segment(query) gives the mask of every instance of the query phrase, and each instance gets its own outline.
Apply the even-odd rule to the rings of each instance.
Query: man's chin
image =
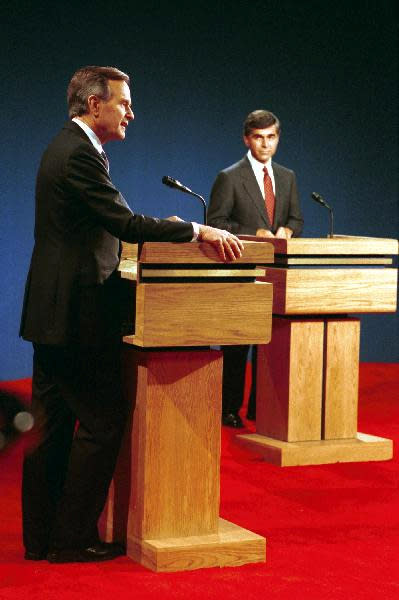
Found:
[[[124,129],[120,128],[115,133],[112,138],[112,140],[116,141],[119,140],[124,140],[126,135],[126,131]]]
[[[269,160],[270,156],[271,155],[257,155],[259,156],[254,156],[255,159],[262,163],[266,163]]]

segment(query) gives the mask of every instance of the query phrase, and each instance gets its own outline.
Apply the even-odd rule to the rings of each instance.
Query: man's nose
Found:
[[[131,108],[129,106],[128,112],[126,114],[126,118],[130,120],[133,120],[134,118],[134,114]]]

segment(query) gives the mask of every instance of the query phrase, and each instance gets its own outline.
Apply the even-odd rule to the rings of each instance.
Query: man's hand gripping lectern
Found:
[[[246,242],[242,257],[234,263],[222,263],[210,244],[145,243],[141,246],[125,246],[120,268],[121,277],[132,280],[135,308],[134,334],[124,337],[124,376],[126,392],[131,400],[132,414],[113,482],[105,515],[106,539],[126,542],[128,557],[156,571],[174,571],[216,566],[236,565],[265,561],[265,538],[219,518],[219,482],[222,373],[222,354],[209,346],[232,344],[267,344],[271,334],[272,287],[270,283],[255,281],[262,273],[255,265],[274,262],[272,245]]]

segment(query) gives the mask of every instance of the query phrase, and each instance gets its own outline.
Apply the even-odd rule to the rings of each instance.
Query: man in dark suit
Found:
[[[115,464],[128,408],[121,392],[120,369],[120,347],[122,327],[123,283],[117,275],[121,240],[129,242],[158,241],[188,242],[196,239],[214,244],[224,260],[233,260],[241,254],[242,243],[228,232],[192,223],[152,218],[133,213],[123,197],[111,182],[103,144],[111,140],[124,140],[127,126],[133,118],[128,76],[114,67],[84,67],[75,73],[68,88],[69,121],[49,145],[42,158],[37,178],[36,191],[35,242],[26,288],[20,334],[34,345],[34,357],[32,391],[32,409],[35,417],[36,443],[24,459],[23,478],[23,530],[26,560],[40,560],[46,558],[51,562],[110,560],[122,552],[118,546],[101,542],[98,537],[97,522],[103,508]]]
[[[247,155],[241,160],[219,173],[212,188],[208,214],[208,224],[225,229],[233,233],[270,238],[283,238],[288,239],[292,236],[299,236],[302,230],[303,220],[299,204],[295,176],[294,172],[272,161],[280,139],[280,122],[274,114],[265,110],[258,110],[249,114],[244,122],[243,140],[248,149]],[[226,347],[224,349],[223,394],[223,424],[234,427],[242,427],[243,423],[238,413],[241,407],[243,399],[246,360],[249,346]],[[254,418],[256,389],[253,384],[251,394],[248,417]],[[255,368],[253,368],[253,380],[255,380]],[[253,367],[256,362],[253,356]]]

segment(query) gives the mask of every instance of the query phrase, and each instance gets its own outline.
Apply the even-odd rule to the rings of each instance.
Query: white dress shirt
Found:
[[[90,127],[84,122],[77,117],[75,117],[71,120],[80,126],[89,138],[95,148],[95,149],[99,152],[100,156],[103,151],[103,148],[101,143],[98,137]]]
[[[275,184],[274,175],[272,167],[272,163],[271,158],[265,163],[260,162],[254,158],[250,150],[248,150],[247,156],[250,163],[259,186],[261,192],[264,199],[265,199],[264,186],[264,167],[266,166],[267,170],[272,182],[273,191],[275,195]]]

